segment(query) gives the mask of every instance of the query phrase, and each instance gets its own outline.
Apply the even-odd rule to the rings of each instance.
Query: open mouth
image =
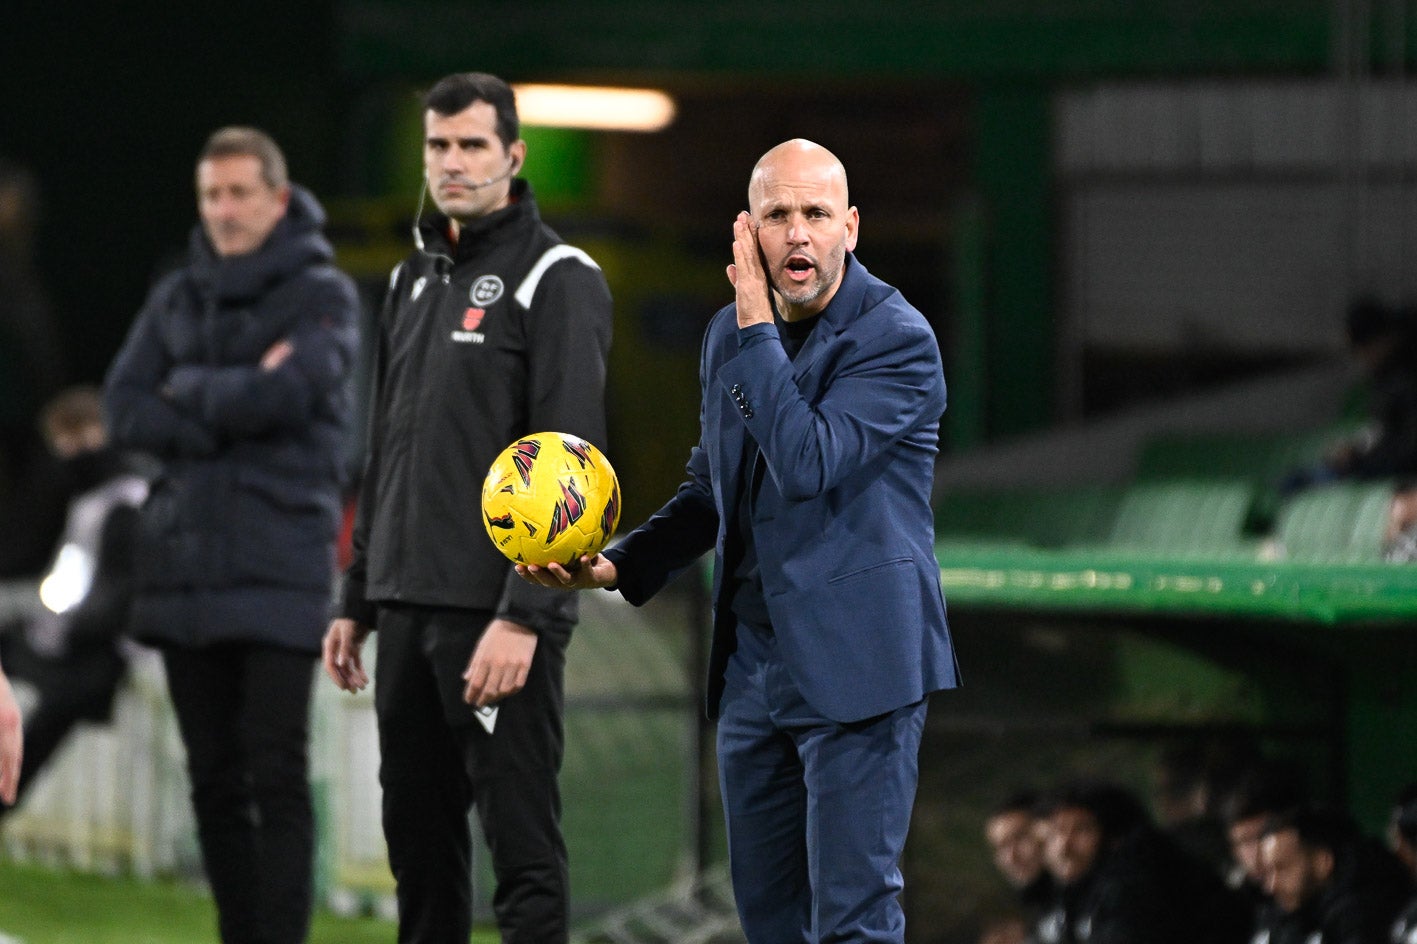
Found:
[[[788,259],[784,265],[785,269],[790,276],[794,278],[800,279],[804,278],[812,272],[815,267],[811,260],[802,256],[793,256]]]

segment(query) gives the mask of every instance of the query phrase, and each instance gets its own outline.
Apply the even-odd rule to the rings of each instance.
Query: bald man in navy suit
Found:
[[[529,581],[571,589],[611,587],[639,606],[711,547],[715,551],[714,624],[706,709],[718,724],[718,754],[734,892],[743,927],[751,944],[904,941],[900,864],[918,779],[918,754],[929,694],[959,684],[936,563],[930,493],[946,390],[938,345],[926,320],[895,289],[872,276],[854,256],[859,222],[841,162],[822,146],[797,138],[767,151],[749,177],[749,207],[734,220],[733,264],[727,268],[737,301],[717,313],[706,331],[701,358],[701,437],[678,493],[641,527],[576,570],[517,566]]]

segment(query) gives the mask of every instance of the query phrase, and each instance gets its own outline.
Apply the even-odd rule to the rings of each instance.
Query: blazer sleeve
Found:
[[[878,460],[892,445],[925,424],[937,423],[945,405],[943,370],[938,345],[926,322],[909,308],[860,317],[831,342],[831,376],[821,383],[819,395],[809,401],[794,379],[793,365],[780,344],[767,341],[746,345],[717,371],[716,382],[727,394],[739,396],[747,408],[737,411],[763,452],[769,473],[785,499],[797,501],[815,498]]]
[[[627,601],[636,606],[642,605],[704,554],[714,549],[719,529],[719,518],[708,483],[708,472],[704,449],[701,444],[693,449],[688,465],[688,476],[678,489],[674,497],[642,525],[604,553],[616,565],[618,577],[616,587]]]

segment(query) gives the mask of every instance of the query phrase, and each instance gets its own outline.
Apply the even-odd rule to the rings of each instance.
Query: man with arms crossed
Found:
[[[312,903],[315,827],[308,775],[309,719],[315,672],[335,568],[343,450],[351,416],[346,380],[358,346],[358,299],[353,281],[333,266],[333,248],[322,232],[326,214],[312,193],[289,180],[285,157],[271,136],[251,127],[227,127],[212,134],[198,156],[196,179],[200,225],[191,234],[186,264],[155,284],[107,375],[104,406],[114,444],[156,456],[162,468],[143,505],[137,530],[132,635],[159,648],[187,757],[200,844],[224,944],[297,944],[306,940]]]

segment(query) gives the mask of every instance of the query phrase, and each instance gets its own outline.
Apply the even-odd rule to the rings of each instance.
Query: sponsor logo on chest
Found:
[[[504,284],[500,277],[495,275],[484,275],[475,279],[469,291],[470,306],[465,309],[461,316],[460,324],[451,332],[450,337],[453,342],[468,344],[485,344],[486,337],[479,329],[487,313],[487,309],[501,298],[504,293]]]

